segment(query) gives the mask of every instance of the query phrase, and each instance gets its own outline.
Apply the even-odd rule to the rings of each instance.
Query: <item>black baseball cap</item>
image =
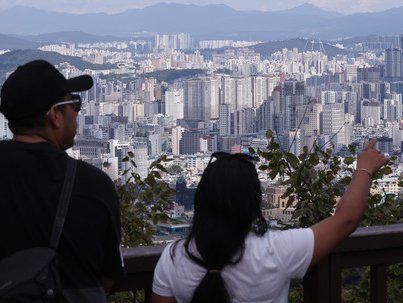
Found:
[[[71,92],[79,92],[89,90],[93,85],[93,81],[91,75],[83,75],[73,78],[67,79],[50,63],[44,60],[34,60],[18,67],[7,79],[4,83],[1,89],[1,93],[0,112],[10,121],[15,121],[47,112],[53,104],[59,102],[62,97]]]

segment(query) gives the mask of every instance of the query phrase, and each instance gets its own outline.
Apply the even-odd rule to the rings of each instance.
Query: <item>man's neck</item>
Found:
[[[13,140],[26,143],[34,143],[47,142],[49,141],[43,138],[38,136],[24,135],[17,135],[15,136],[14,136]]]
[[[51,144],[57,147],[58,149],[58,145],[49,138],[48,137],[41,134],[19,134],[14,136],[13,140],[25,143],[39,143],[46,142]]]

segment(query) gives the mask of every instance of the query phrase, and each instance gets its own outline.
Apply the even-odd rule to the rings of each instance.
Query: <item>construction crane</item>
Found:
[[[308,51],[309,43],[310,45],[310,51],[317,51],[321,52],[326,55],[326,52],[322,41],[318,37],[317,41],[314,39],[307,39],[306,42],[305,49],[304,47],[304,52]],[[317,49],[315,49],[315,45],[318,45]]]

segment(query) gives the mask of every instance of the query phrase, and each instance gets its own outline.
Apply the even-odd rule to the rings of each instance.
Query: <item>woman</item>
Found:
[[[162,254],[155,270],[151,303],[180,303],[273,302],[278,303],[287,302],[290,279],[303,277],[309,267],[315,264],[328,254],[344,239],[356,229],[366,208],[372,174],[389,161],[374,148],[376,140],[372,139],[360,156],[350,185],[339,202],[334,215],[309,228],[283,231],[267,231],[267,226],[261,212],[261,192],[259,179],[254,165],[249,156],[239,154],[233,155],[222,153],[213,154],[212,159],[204,172],[196,192],[194,204],[195,209],[192,230],[186,239],[167,246]]]

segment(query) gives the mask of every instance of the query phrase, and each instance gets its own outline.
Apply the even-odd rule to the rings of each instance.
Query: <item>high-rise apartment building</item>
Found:
[[[386,84],[383,82],[378,82],[374,83],[368,82],[362,82],[357,86],[358,98],[361,99],[374,99],[378,101],[378,102],[382,102],[385,97],[385,96],[387,89]]]
[[[235,108],[237,109],[250,108],[253,106],[252,97],[252,78],[250,77],[239,77],[235,79],[236,83],[236,104]]]
[[[219,96],[218,79],[211,77],[201,78],[188,80],[184,82],[184,118],[188,120],[201,120],[207,122],[211,119],[217,119],[219,115]]]
[[[335,103],[337,102],[338,92],[336,91],[322,91],[321,94],[321,99],[320,99],[322,104],[326,104]]]
[[[343,91],[342,93],[342,97],[341,101],[345,104],[345,112],[349,114],[354,116],[354,120],[357,124],[360,120],[360,104],[358,101],[358,94],[355,92],[349,92]]]
[[[253,107],[252,88],[252,77],[235,77],[223,76],[221,79],[221,90],[222,94],[221,103],[224,104],[231,104],[231,112],[240,109],[244,108]]]
[[[220,103],[222,104],[226,104],[230,105],[230,110],[233,111],[236,109],[236,83],[234,78],[229,76],[222,76],[220,82],[221,80],[220,87],[221,91],[220,98]]]
[[[374,66],[372,67],[366,67],[358,68],[357,71],[357,82],[365,81],[368,82],[377,82],[381,81],[382,75],[382,71],[380,67],[378,66]]]
[[[335,103],[331,104],[327,104],[323,106],[323,134],[332,137],[332,142],[338,150],[342,145],[347,145],[345,141],[345,132],[344,125],[345,121],[344,104],[340,103]]]
[[[288,150],[293,154],[298,157],[303,151],[304,144],[305,140],[304,135],[304,131],[300,129],[298,130],[293,130],[288,132]]]
[[[185,50],[194,48],[193,47],[193,42],[191,37],[190,34],[182,33],[177,35],[178,43],[178,48],[181,50]]]
[[[402,94],[393,94],[388,96],[389,97],[384,99],[383,108],[383,119],[387,121],[393,122],[394,121],[399,121],[402,117]]]
[[[227,136],[231,134],[231,117],[230,104],[220,104],[219,109],[219,135],[222,136]]]
[[[393,140],[393,146],[401,148],[401,145],[403,130],[400,129],[400,121],[393,121],[395,122],[387,123],[389,129],[388,136],[389,138],[390,136]]]
[[[304,131],[304,136],[318,136],[321,132],[321,118],[323,110],[323,105],[319,103],[313,103],[306,105],[301,105],[296,107],[296,112],[297,126]]]
[[[269,99],[264,101],[256,111],[256,129],[257,131],[261,131],[274,130],[274,115],[275,117],[274,108],[274,103],[273,99]]]
[[[379,102],[372,100],[365,100],[361,102],[361,122],[364,126],[368,127],[378,125],[381,123],[381,106]]]
[[[280,94],[280,110],[284,115],[284,124],[282,128],[286,131],[289,131],[297,128],[296,121],[296,107],[300,105],[305,105],[305,83],[302,81],[286,81],[282,83]]]
[[[393,155],[393,142],[392,138],[384,137],[382,137],[377,139],[377,149],[382,153],[391,155],[392,153]]]
[[[144,103],[134,103],[133,106],[133,116],[135,120],[142,118],[144,118],[145,114],[144,107]]]
[[[9,139],[13,138],[12,137],[12,134],[8,126],[8,122],[6,118],[0,113],[0,140]]]
[[[279,77],[269,76],[253,76],[252,79],[252,106],[253,108],[257,108],[266,100],[270,97],[271,97],[273,92],[274,88],[278,86],[280,82],[280,78]]]
[[[192,39],[190,35],[186,33],[182,33],[178,34],[175,34],[171,35],[163,34],[161,35],[159,34],[155,36],[155,45],[156,49],[160,50],[173,49],[178,49],[182,50],[191,49],[192,47]]]
[[[180,141],[180,154],[186,154],[191,155],[200,152],[200,139],[203,136],[201,132],[193,130],[185,130],[182,134],[182,138]]]
[[[180,126],[178,126],[173,128],[172,129],[172,137],[171,141],[172,145],[172,154],[175,156],[179,156],[180,154],[180,142],[182,138],[182,135],[185,130],[186,129]]]
[[[357,82],[357,66],[353,65],[346,65],[345,68],[344,72],[345,74],[345,80],[349,82]]]
[[[103,172],[104,172],[109,176],[112,181],[115,181],[119,179],[118,158],[110,154],[103,154],[101,160],[102,164],[101,168]]]
[[[126,171],[128,168],[131,172],[139,174],[142,179],[145,178],[148,174],[149,163],[148,156],[148,150],[147,143],[143,142],[136,142],[132,145],[134,146],[124,147],[121,148],[122,152],[125,157],[130,151],[134,154],[132,159],[135,163],[137,167],[133,167],[130,162],[121,162],[122,170]],[[122,176],[122,181],[125,182],[130,175],[126,174],[126,175]]]
[[[160,133],[155,133],[157,134],[152,134],[148,135],[149,147],[149,155],[154,157],[157,156],[161,155],[162,151],[162,137]]]
[[[182,119],[184,118],[184,112],[183,93],[183,89],[179,89],[177,90],[169,90],[165,92],[165,111],[166,115],[171,116],[172,116],[173,120]]]
[[[135,170],[140,176],[141,178],[145,178],[148,174],[148,170],[150,162],[148,159],[148,151],[147,144],[142,142],[136,143],[135,141],[134,146],[134,151],[133,149],[134,154],[134,158],[133,159],[137,166]]]
[[[249,134],[254,132],[255,110],[256,109],[250,108],[242,108],[244,109],[237,110],[232,114],[231,115],[231,124],[232,134],[235,135],[240,135]]]
[[[385,50],[385,78],[390,81],[394,81],[401,80],[403,75],[402,54],[403,56],[402,49],[400,48],[390,48]]]

